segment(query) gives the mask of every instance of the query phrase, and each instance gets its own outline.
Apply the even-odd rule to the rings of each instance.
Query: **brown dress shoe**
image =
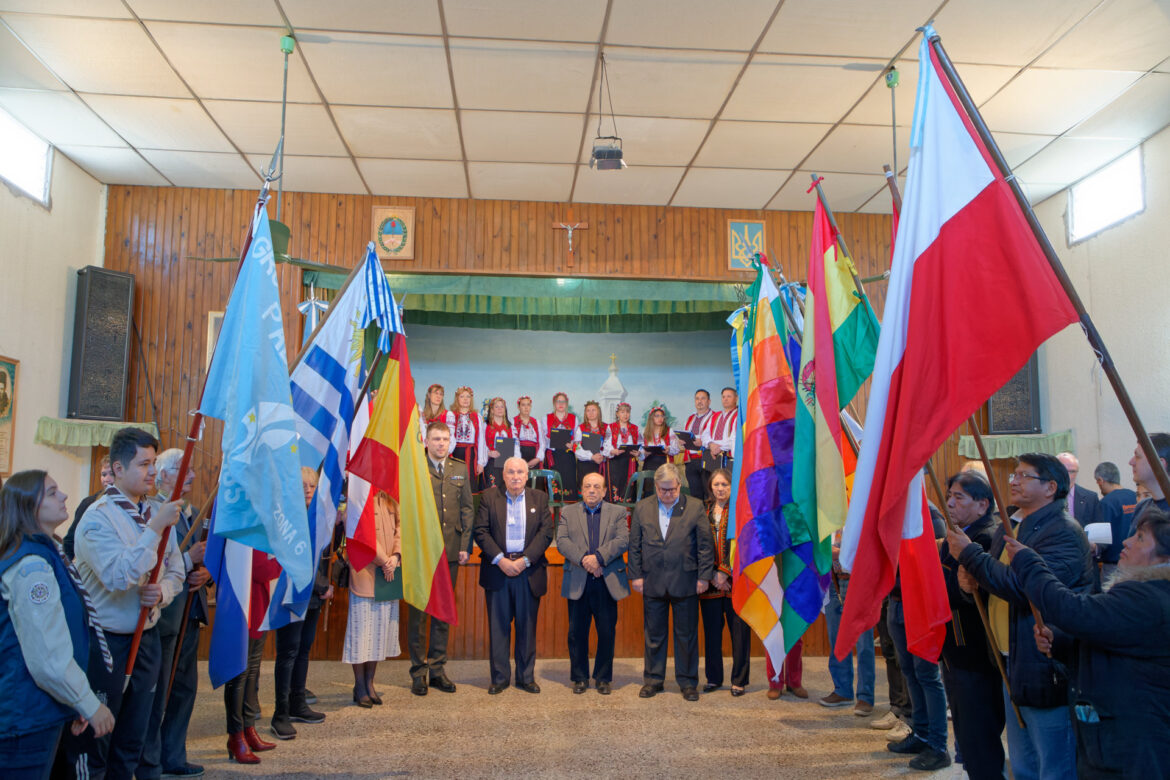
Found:
[[[242,732],[230,734],[227,743],[229,759],[241,764],[256,764],[260,763],[260,758],[255,755],[250,749],[246,741]]]
[[[276,747],[276,743],[269,742],[264,740],[259,736],[254,727],[246,727],[243,733],[246,742],[249,748],[255,752],[259,752],[273,749]]]
[[[770,688],[767,690],[766,697],[770,700],[776,700],[780,698],[782,693],[781,689],[775,688]]]
[[[809,695],[806,689],[801,686],[797,686],[795,687],[789,686],[787,690],[797,697],[803,699],[807,699]]]

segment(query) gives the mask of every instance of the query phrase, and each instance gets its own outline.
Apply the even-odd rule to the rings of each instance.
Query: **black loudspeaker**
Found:
[[[124,417],[131,337],[134,278],[132,274],[107,270],[96,266],[88,266],[78,271],[74,335],[67,412],[69,418],[122,421]]]
[[[1023,368],[1007,383],[991,397],[988,406],[988,434],[1029,434],[1042,432],[1039,409],[1038,374],[1037,357],[1034,353]]]

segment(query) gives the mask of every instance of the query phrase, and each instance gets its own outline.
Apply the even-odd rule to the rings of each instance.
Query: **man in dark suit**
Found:
[[[668,462],[657,469],[654,475],[656,496],[644,499],[635,506],[630,531],[628,575],[630,587],[644,595],[644,683],[638,696],[648,699],[664,689],[668,611],[673,611],[675,673],[684,697],[688,701],[698,701],[698,594],[705,592],[714,576],[713,542],[708,521],[699,500],[680,495],[681,476],[676,466]]]
[[[1063,452],[1057,455],[1057,459],[1064,465],[1069,475],[1070,483],[1073,487],[1066,498],[1066,511],[1083,527],[1095,521],[1098,512],[1099,496],[1093,491],[1075,484],[1079,468],[1078,460],[1072,452]]]
[[[534,678],[535,652],[535,632],[539,602],[547,589],[547,563],[545,552],[552,540],[554,530],[547,494],[526,488],[528,473],[527,462],[515,457],[505,461],[503,472],[504,489],[493,487],[483,492],[474,527],[474,538],[481,550],[479,584],[484,589],[489,621],[489,648],[491,676],[488,694],[498,694],[507,687],[510,676],[509,650],[513,621],[515,625],[516,686],[528,692],[539,693],[540,689]]]
[[[617,612],[617,601],[629,595],[624,556],[630,541],[625,509],[602,500],[606,489],[605,479],[599,472],[584,475],[580,485],[583,501],[563,508],[557,528],[557,547],[564,557],[564,572],[561,595],[568,599],[570,672],[573,693],[580,694],[588,688],[589,670],[589,634],[591,621],[596,625],[598,639],[593,675],[598,692],[607,696],[611,691]]]
[[[460,565],[467,563],[470,554],[473,519],[473,500],[465,463],[448,457],[451,436],[449,426],[440,420],[427,425],[426,446],[431,483],[442,532],[454,592]],[[410,674],[412,679],[411,692],[420,696],[428,694],[428,685],[444,692],[454,692],[456,687],[445,674],[449,633],[449,624],[430,616],[429,645],[424,636],[426,613],[408,604],[408,643],[411,660]]]

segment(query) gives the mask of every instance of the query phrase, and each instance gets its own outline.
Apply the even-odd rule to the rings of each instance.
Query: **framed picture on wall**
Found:
[[[224,311],[209,311],[207,317],[207,337],[205,353],[205,374],[209,369],[215,346],[221,330],[224,317]]]
[[[761,220],[739,220],[728,218],[728,269],[733,270],[751,270],[752,259],[756,253],[766,253],[765,221]]]
[[[373,240],[378,258],[382,260],[414,259],[414,221],[415,211],[414,207],[392,206],[373,206],[373,224],[374,230]]]
[[[12,472],[15,412],[16,408],[19,361],[11,358],[0,356],[0,476],[8,477]]]

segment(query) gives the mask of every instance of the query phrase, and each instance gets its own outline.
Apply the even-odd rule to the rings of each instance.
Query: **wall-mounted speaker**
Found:
[[[107,270],[96,266],[88,266],[78,271],[77,297],[67,416],[73,418],[120,421],[124,419],[131,337],[134,278],[132,274]]]
[[[990,398],[988,405],[988,434],[1030,434],[1042,432],[1039,405],[1038,370],[1037,357],[1034,353],[1023,368],[1007,383]]]

